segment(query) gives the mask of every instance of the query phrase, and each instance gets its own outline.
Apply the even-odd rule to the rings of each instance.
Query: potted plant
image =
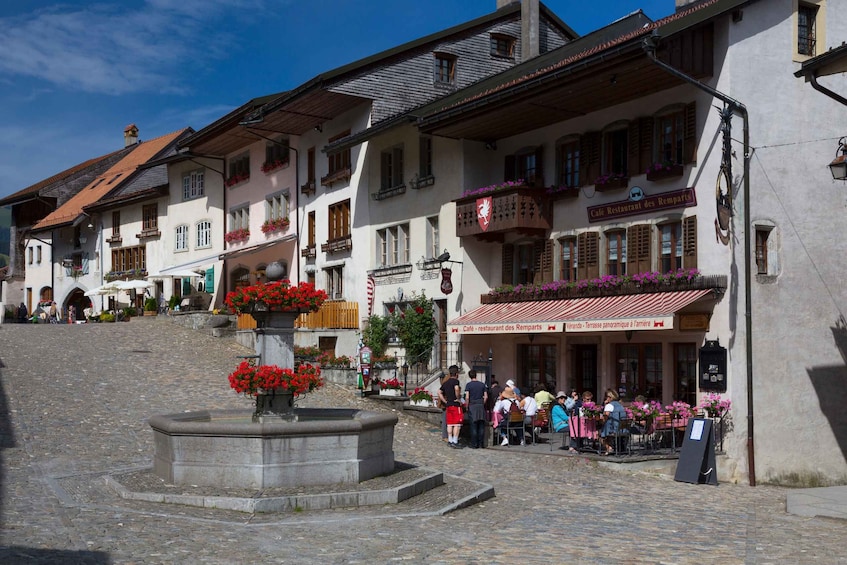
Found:
[[[413,393],[410,395],[411,405],[418,406],[434,406],[434,400],[432,395],[426,388],[422,387],[416,387]]]
[[[257,365],[252,358],[241,362],[228,378],[231,387],[237,393],[256,398],[253,420],[258,422],[267,416],[293,419],[293,403],[296,396],[303,395],[323,386],[323,381],[319,367],[309,364],[301,364],[294,369],[280,367],[276,365]]]
[[[598,176],[595,180],[595,190],[602,192],[609,190],[613,190],[627,188],[629,179],[626,175],[619,173],[609,173]]]
[[[403,383],[395,377],[395,378],[388,379],[381,381],[382,390],[380,391],[380,395],[387,396],[400,396]]]
[[[157,314],[158,307],[156,299],[153,297],[148,297],[144,303],[144,316],[156,316]]]

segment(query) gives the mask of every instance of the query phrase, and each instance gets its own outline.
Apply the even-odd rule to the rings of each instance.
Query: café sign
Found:
[[[644,195],[638,200],[629,199],[591,207],[587,208],[589,222],[600,222],[622,217],[652,213],[661,210],[697,206],[695,188],[686,188],[654,195]]]

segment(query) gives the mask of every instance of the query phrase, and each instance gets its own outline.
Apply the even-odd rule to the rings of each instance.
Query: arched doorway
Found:
[[[84,311],[87,308],[91,308],[92,304],[90,298],[84,295],[84,291],[78,288],[74,288],[68,295],[62,306],[62,308],[64,315],[64,319],[68,319],[68,314],[70,306],[74,306],[74,316],[75,320],[85,320]]]

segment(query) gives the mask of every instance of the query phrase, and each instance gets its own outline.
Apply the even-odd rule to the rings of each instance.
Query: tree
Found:
[[[432,301],[423,294],[416,296],[410,301],[407,309],[394,315],[394,322],[397,332],[406,352],[407,363],[413,364],[422,362],[426,364],[429,360],[434,344],[434,340],[437,330],[437,325],[434,318]]]
[[[362,339],[364,344],[370,348],[374,357],[382,357],[388,345],[390,318],[378,315],[372,315],[367,318],[367,323],[362,333]]]

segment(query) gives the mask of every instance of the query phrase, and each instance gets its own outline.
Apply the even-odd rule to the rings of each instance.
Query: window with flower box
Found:
[[[658,226],[660,234],[660,268],[661,272],[665,273],[682,267],[682,251],[683,247],[682,236],[682,222],[672,222]]]
[[[205,186],[204,169],[199,169],[184,173],[182,177],[183,196],[183,201],[191,200],[205,196]]]
[[[628,124],[624,122],[620,122],[613,125],[606,129],[603,134],[603,153],[602,170],[603,174],[624,177],[629,177],[628,160],[628,143],[629,139]]]
[[[203,220],[197,223],[196,230],[197,237],[196,240],[196,249],[211,247],[212,243],[211,234],[211,222],[207,220]]]
[[[638,224],[629,227],[627,231],[627,258],[628,268],[632,274],[653,271],[652,260],[652,226],[649,224]]]
[[[543,174],[543,148],[540,146],[523,148],[512,155],[506,156],[505,163],[504,180],[507,182],[521,179],[529,186],[541,187],[544,185]]]
[[[112,236],[120,236],[121,218],[120,211],[112,211],[112,228],[111,232]]]
[[[230,210],[229,217],[229,232],[238,229],[249,229],[250,223],[249,204],[242,204]]]
[[[145,235],[149,233],[158,231],[158,206],[155,204],[144,205],[142,209],[143,220],[142,225],[142,234]]]
[[[492,33],[490,36],[490,52],[492,56],[500,58],[514,59],[515,53],[516,38],[504,34]]]
[[[146,270],[146,246],[134,246],[112,250],[112,271],[124,272],[132,270],[141,271]]]
[[[552,240],[538,239],[530,242],[522,242],[514,244],[503,244],[502,249],[502,284],[538,284],[553,281],[553,257]]]
[[[228,175],[224,184],[228,187],[247,181],[250,177],[250,161],[249,152],[246,152],[228,161]]]
[[[577,236],[577,256],[579,260],[576,267],[577,275],[577,279],[585,279],[598,278],[600,274],[599,233],[591,231],[582,233]]]
[[[310,211],[307,216],[307,247],[301,251],[301,256],[308,258],[316,258],[316,215],[315,211]]]
[[[606,274],[621,276],[627,274],[626,235],[626,231],[622,229],[617,229],[606,232],[605,236],[606,244]]]
[[[175,251],[188,251],[188,241],[189,225],[180,225],[175,227]]]
[[[262,170],[267,173],[288,165],[290,157],[290,150],[288,138],[282,137],[274,142],[267,141],[265,149],[265,160],[262,166]]]
[[[344,238],[350,235],[350,199],[328,206],[329,226],[328,240],[332,241]]]
[[[456,64],[457,58],[455,55],[444,53],[434,53],[434,81],[436,85],[444,85],[453,86],[456,82]]]
[[[335,183],[342,182],[349,180],[351,175],[351,150],[347,148],[327,154],[328,164],[328,174],[321,179],[321,184],[330,187]],[[328,143],[331,144],[350,135],[349,129],[328,139]]]
[[[287,218],[289,214],[289,198],[288,191],[281,191],[267,197],[265,201],[265,220],[277,220]]]
[[[303,194],[313,194],[316,190],[316,156],[315,147],[309,147],[307,153],[306,182],[299,188]]]
[[[577,276],[578,254],[577,237],[566,237],[559,239],[559,280],[572,281],[577,281]]]

